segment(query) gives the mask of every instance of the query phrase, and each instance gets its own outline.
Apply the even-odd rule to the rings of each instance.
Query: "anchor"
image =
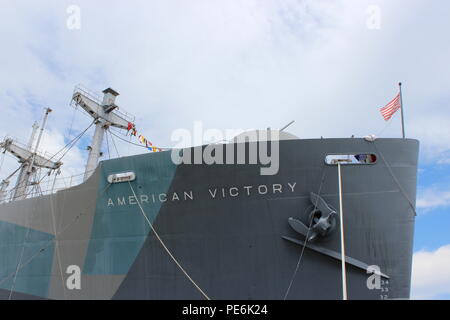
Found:
[[[328,205],[324,199],[311,191],[310,196],[310,201],[314,204],[315,208],[310,214],[309,219],[311,227],[306,226],[302,221],[291,217],[288,220],[289,225],[298,233],[299,233],[305,237],[305,241],[282,235],[282,238],[288,241],[307,248],[340,261],[342,260],[341,253],[309,242],[328,236],[333,231],[336,225],[336,218],[337,214],[335,209]],[[369,270],[370,265],[357,259],[345,255],[345,262],[365,271]],[[389,276],[379,271],[373,272],[389,280]]]
[[[318,236],[325,237],[333,231],[336,225],[336,211],[330,206],[326,203],[324,199],[315,193],[311,192],[310,197],[311,202],[315,205],[315,209],[311,213],[309,218],[311,227],[306,226],[303,222],[297,219],[290,217],[288,220],[289,225],[297,232],[303,235],[309,241],[316,240]]]

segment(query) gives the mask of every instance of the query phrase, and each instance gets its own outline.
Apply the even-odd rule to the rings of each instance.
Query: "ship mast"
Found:
[[[91,175],[97,166],[99,158],[103,155],[101,148],[105,132],[112,126],[117,128],[126,130],[128,129],[129,119],[124,115],[114,111],[119,108],[115,104],[115,100],[119,93],[109,87],[103,91],[104,95],[101,102],[84,90],[76,89],[72,99],[77,106],[81,106],[94,120],[96,126],[90,147],[88,146],[89,153],[84,176],[84,180],[87,180]]]
[[[15,199],[18,198],[22,198],[22,194],[26,194],[26,189],[29,183],[31,166],[26,162],[24,162],[20,169],[13,198]],[[28,150],[32,150],[33,145],[35,140],[35,136],[38,129],[39,129],[39,125],[35,121],[32,127],[32,131],[27,147]]]
[[[49,114],[52,110],[47,107],[41,127],[41,130],[36,144],[33,150],[33,146],[37,130],[39,127],[35,122],[32,127],[32,132],[27,146],[23,147],[18,144],[11,138],[7,138],[2,142],[0,144],[0,148],[3,148],[5,152],[7,151],[17,158],[21,165],[14,192],[13,199],[16,200],[21,200],[26,198],[27,196],[28,187],[37,183],[29,181],[34,177],[38,168],[47,168],[53,170],[59,169],[62,164],[61,162],[55,162],[48,158],[37,153],[47,119]],[[4,201],[6,196],[6,189],[9,184],[9,179],[11,176],[2,181],[0,188],[1,198],[0,200]]]

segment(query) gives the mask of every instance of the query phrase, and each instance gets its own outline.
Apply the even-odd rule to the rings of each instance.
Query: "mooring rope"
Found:
[[[283,298],[283,300],[286,300],[289,294],[297,273],[299,269],[301,261],[303,257],[306,246],[308,241],[309,233],[311,229],[313,221],[313,219],[311,219],[306,236],[305,240],[303,244],[302,249],[293,274],[290,281],[289,285]],[[325,164],[323,165],[321,181],[319,187],[318,196],[316,202],[315,202],[313,211],[317,210],[317,206],[321,192],[324,183],[326,172],[326,168]],[[309,208],[310,207],[307,207],[304,212]]]
[[[139,207],[142,214],[157,238],[160,243],[170,257],[178,267],[196,288],[207,300],[211,300],[209,297],[197,284],[189,275],[173,255],[162,240],[145,213],[140,203],[140,201],[136,201]],[[129,180],[128,183],[133,194],[136,200],[137,199],[138,199],[134,190]]]

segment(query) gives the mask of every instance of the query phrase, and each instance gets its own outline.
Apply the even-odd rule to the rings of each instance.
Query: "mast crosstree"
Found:
[[[103,140],[105,132],[112,126],[120,129],[127,130],[131,119],[125,115],[118,112],[119,107],[115,104],[115,100],[119,93],[110,88],[103,90],[104,95],[102,102],[86,91],[76,88],[72,98],[76,105],[79,106],[87,112],[95,121],[95,129],[91,144],[88,148],[89,153],[84,176],[84,180],[88,179],[98,165],[98,160],[103,154],[101,150]]]
[[[34,145],[35,137],[39,127],[36,122],[33,125],[33,129],[27,146],[22,146],[11,138],[5,138],[0,144],[0,148],[17,158],[21,164],[19,173],[14,191],[13,200],[21,200],[26,198],[28,194],[28,190],[30,186],[35,186],[39,183],[31,180],[36,176],[37,169],[42,168],[46,168],[52,170],[58,170],[62,164],[62,162],[52,160],[43,155],[38,154],[38,149],[45,125],[49,114],[52,110],[48,107],[46,111],[38,138],[35,147]],[[11,176],[1,182],[0,189],[0,200],[4,202],[6,194],[6,189],[10,183],[9,179]]]

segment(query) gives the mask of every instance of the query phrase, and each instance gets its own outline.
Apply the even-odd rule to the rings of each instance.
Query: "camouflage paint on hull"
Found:
[[[347,265],[348,293],[350,299],[408,298],[410,289],[414,219],[414,211],[404,194],[415,204],[417,171],[418,141],[408,139],[378,139],[375,144],[359,139],[280,140],[280,170],[276,176],[260,176],[259,165],[173,165],[169,151],[103,161],[89,180],[79,186],[61,191],[53,195],[19,201],[0,205],[0,256],[0,298],[26,299],[31,298],[58,299],[203,299],[201,295],[165,252],[140,211],[138,201],[164,242],[191,277],[213,299],[283,299],[297,264],[303,246],[284,240],[283,236],[304,240],[287,224],[290,216],[306,221],[311,206],[309,192],[319,192],[332,207],[338,208],[337,167],[323,164],[326,154],[373,153],[378,155],[378,162],[372,165],[342,166],[346,255],[370,265],[376,265],[390,278],[381,289],[369,290],[366,285],[369,274],[353,265]],[[340,261],[307,248],[302,259],[287,299],[340,299],[342,294]],[[131,183],[137,195],[135,199],[128,183],[107,184],[106,178],[110,173],[134,171],[137,179]],[[81,289],[69,290],[66,285],[68,275],[66,271],[71,264],[81,268]],[[337,229],[328,236],[313,243],[320,247],[340,252],[340,237]],[[13,277],[18,262],[30,261]],[[389,167],[401,186],[393,179]],[[379,152],[390,166],[380,159]]]

